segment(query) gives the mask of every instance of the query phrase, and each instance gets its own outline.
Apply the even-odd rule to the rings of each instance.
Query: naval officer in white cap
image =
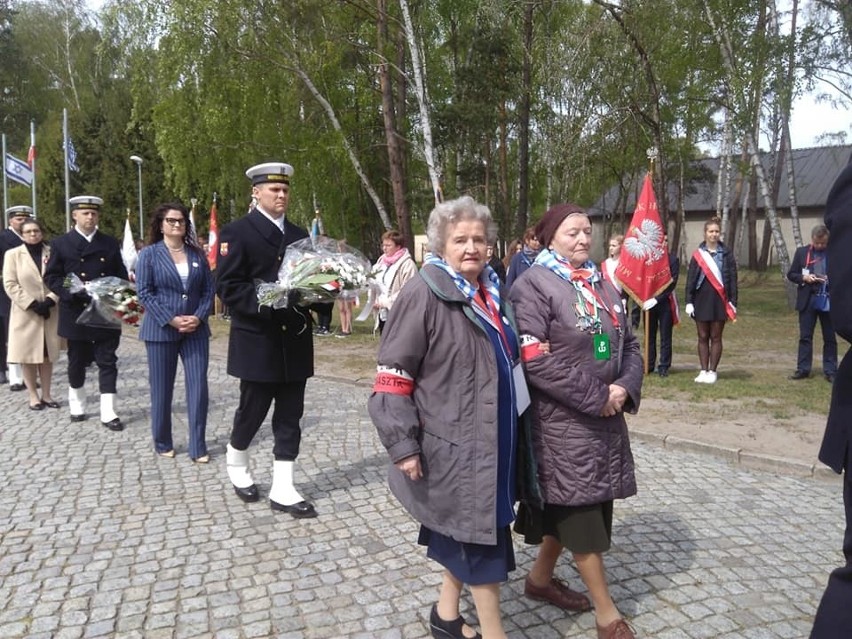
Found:
[[[300,422],[303,412],[306,380],[313,375],[313,346],[310,313],[294,303],[280,310],[258,305],[255,281],[275,282],[286,248],[295,241],[308,237],[307,231],[286,220],[289,197],[289,181],[294,169],[289,164],[276,162],[256,165],[247,171],[256,205],[246,216],[221,229],[216,273],[218,294],[230,311],[231,321],[227,372],[240,379],[240,402],[235,414],[226,456],[228,475],[236,493],[243,501],[252,502],[259,500],[259,493],[250,473],[248,448],[274,402],[272,425],[274,439],[273,481],[269,496],[271,509],[285,512],[297,518],[316,517],[316,512],[312,504],[305,500],[294,486],[294,464],[299,452],[301,437]]]
[[[16,363],[8,363],[8,378],[6,374],[7,366],[7,344],[9,340],[9,319],[11,311],[11,301],[3,286],[0,286],[0,384],[9,383],[10,391],[19,391],[25,388],[23,381],[21,365]],[[5,212],[9,224],[0,234],[0,273],[2,269],[6,252],[23,244],[21,229],[24,223],[33,216],[33,211],[30,206],[22,205],[8,207]]]
[[[71,294],[64,284],[66,277],[73,273],[85,282],[107,276],[129,279],[122,259],[118,240],[99,231],[97,224],[104,201],[99,197],[84,195],[69,199],[75,226],[69,232],[51,241],[51,253],[45,272],[45,280],[49,288],[60,298],[59,335],[68,340],[68,357],[69,405],[72,422],[78,422],[87,419],[85,383],[87,366],[94,361],[99,368],[100,420],[103,425],[113,431],[122,431],[123,425],[114,408],[117,377],[117,351],[121,335],[121,328],[98,328],[77,324],[76,321],[91,299],[86,292]]]

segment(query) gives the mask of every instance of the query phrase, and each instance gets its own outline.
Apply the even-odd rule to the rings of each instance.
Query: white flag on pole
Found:
[[[125,222],[124,234],[121,251],[122,259],[126,268],[129,273],[135,270],[138,255],[136,249],[128,216]]]

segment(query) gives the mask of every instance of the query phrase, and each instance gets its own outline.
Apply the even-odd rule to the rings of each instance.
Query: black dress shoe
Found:
[[[668,370],[663,368],[659,368],[661,369],[658,369],[658,375],[663,378],[668,377]]]
[[[121,421],[118,417],[108,422],[102,422],[102,425],[110,430],[116,432],[121,431],[125,428]]]
[[[9,386],[9,390],[14,392],[21,391],[25,389],[25,385],[20,383],[16,383],[18,384],[12,384]]]
[[[87,415],[83,414],[71,414],[70,417],[71,422],[82,422],[86,420],[87,419]]]
[[[251,503],[259,501],[259,493],[256,485],[252,483],[249,487],[241,488],[234,486],[234,491],[241,500],[247,503]]]
[[[28,409],[35,411],[40,411],[44,409],[45,405],[41,402],[35,405],[30,404]]]
[[[430,615],[430,628],[433,638],[442,639],[467,639],[463,632],[463,628],[466,623],[464,619],[461,615],[454,620],[450,621],[446,621],[439,616],[437,610],[437,605],[433,605]],[[476,633],[473,639],[482,639],[481,634]]]
[[[825,378],[829,383],[833,383],[835,379],[835,375],[833,374],[827,374],[826,373]]]
[[[807,378],[810,376],[810,373],[808,372],[798,370],[791,374],[788,379],[793,380],[799,380]]]
[[[317,513],[312,504],[304,500],[292,505],[282,505],[270,499],[270,505],[273,510],[284,512],[289,514],[295,518],[313,518],[317,517]]]

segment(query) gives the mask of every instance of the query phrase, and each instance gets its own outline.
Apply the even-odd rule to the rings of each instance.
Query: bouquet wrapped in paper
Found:
[[[344,242],[325,237],[301,239],[288,246],[285,252],[276,282],[256,282],[258,304],[278,309],[287,307],[291,298],[296,297],[301,304],[342,299],[357,299],[359,294],[369,289],[373,280],[371,276],[371,264],[364,255]]]
[[[91,297],[91,301],[77,319],[77,324],[105,328],[120,328],[122,324],[138,326],[145,311],[139,300],[134,284],[126,280],[113,276],[99,278],[86,282],[82,281],[77,275],[73,273],[66,278],[64,285],[72,294],[84,291]]]

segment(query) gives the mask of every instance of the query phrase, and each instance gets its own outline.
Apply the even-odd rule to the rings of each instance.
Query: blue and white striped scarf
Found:
[[[576,276],[572,277],[572,272],[585,270],[590,271],[590,275],[581,278],[593,285],[601,280],[601,276],[594,263],[590,260],[586,262],[576,269],[572,267],[568,261],[563,259],[559,256],[551,249],[542,249],[535,261],[535,263],[550,270],[566,281],[571,282],[579,291],[583,285],[578,281]]]

